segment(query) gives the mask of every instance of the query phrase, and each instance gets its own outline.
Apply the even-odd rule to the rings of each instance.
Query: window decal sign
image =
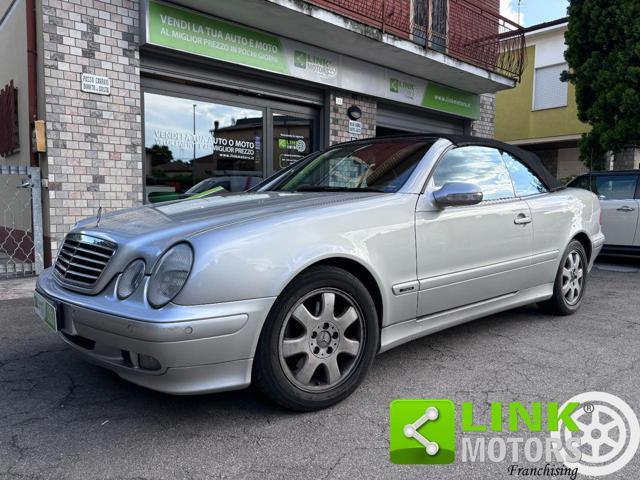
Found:
[[[227,62],[246,66],[330,86],[474,119],[479,116],[479,95],[442,85],[362,61],[357,59],[249,28],[157,0],[147,0],[146,41],[151,44]]]

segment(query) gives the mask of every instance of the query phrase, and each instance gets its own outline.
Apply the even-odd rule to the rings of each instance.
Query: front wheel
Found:
[[[573,240],[568,246],[564,253],[563,259],[558,269],[554,285],[553,296],[548,300],[538,304],[546,312],[557,315],[569,315],[575,313],[580,307],[586,288],[588,263],[586,253],[582,244],[578,240]]]
[[[319,266],[302,273],[279,296],[266,321],[259,341],[254,364],[254,380],[256,385],[267,397],[288,409],[306,411],[324,408],[336,403],[350,395],[362,381],[375,356],[378,343],[378,321],[375,306],[370,294],[361,282],[347,271],[331,266]]]

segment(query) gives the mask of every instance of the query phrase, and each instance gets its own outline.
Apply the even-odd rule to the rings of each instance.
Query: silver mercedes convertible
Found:
[[[178,201],[113,212],[79,222],[66,237],[54,265],[39,276],[35,294],[36,312],[61,338],[88,359],[137,384],[172,394],[193,394],[238,389],[253,383],[272,400],[291,410],[312,410],[329,406],[351,394],[363,380],[376,354],[411,340],[486,315],[534,302],[552,314],[565,315],[575,312],[583,301],[588,274],[603,244],[598,198],[590,191],[560,187],[533,154],[503,143],[470,137],[420,135],[344,143],[309,156],[245,192]]]

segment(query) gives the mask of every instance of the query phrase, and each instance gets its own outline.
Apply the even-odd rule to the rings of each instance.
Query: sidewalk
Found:
[[[36,278],[35,276],[31,277],[21,278],[16,278],[5,280],[0,280],[0,301],[31,297],[35,288]]]

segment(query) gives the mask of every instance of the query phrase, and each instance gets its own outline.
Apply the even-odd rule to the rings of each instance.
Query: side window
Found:
[[[503,161],[500,151],[492,148],[480,146],[469,146],[454,149],[447,152],[436,167],[433,178],[436,187],[440,187],[447,183],[454,182],[463,182],[475,184],[481,189],[485,201],[507,199],[515,197],[509,173]]]
[[[633,199],[635,193],[637,181],[637,175],[600,175],[595,177],[595,193],[609,200],[622,200]]]
[[[547,192],[548,191],[543,183],[524,163],[507,152],[503,152],[503,158],[511,177],[515,191],[516,196],[523,197]]]

